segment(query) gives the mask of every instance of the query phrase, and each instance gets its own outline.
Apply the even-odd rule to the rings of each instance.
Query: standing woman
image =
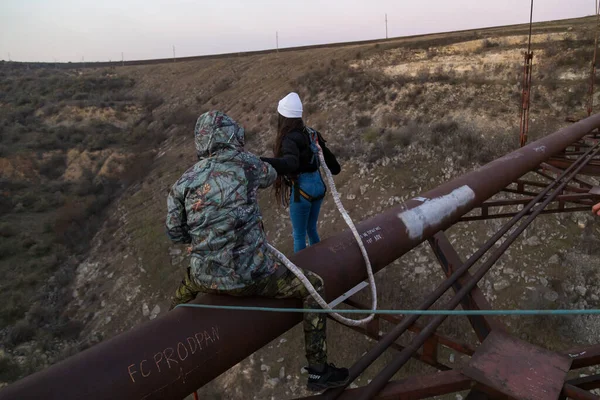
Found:
[[[272,165],[278,174],[274,187],[277,200],[279,204],[285,206],[289,204],[290,214],[293,230],[294,253],[306,248],[306,236],[308,235],[310,246],[320,241],[317,229],[317,222],[322,202],[326,192],[326,188],[320,173],[318,152],[322,150],[327,166],[333,175],[339,174],[341,168],[334,155],[326,146],[325,141],[319,132],[304,125],[302,118],[302,103],[297,93],[292,92],[278,102],[278,122],[277,135],[273,150],[275,158],[260,158],[264,161]]]

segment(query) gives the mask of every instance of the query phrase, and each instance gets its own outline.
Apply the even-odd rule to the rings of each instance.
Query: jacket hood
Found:
[[[210,111],[201,115],[196,122],[194,133],[196,150],[199,158],[205,158],[221,150],[229,149],[242,150],[245,143],[245,133],[243,128],[227,115],[219,111]]]

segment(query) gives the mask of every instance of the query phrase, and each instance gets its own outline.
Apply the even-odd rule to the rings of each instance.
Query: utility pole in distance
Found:
[[[173,62],[175,63],[176,58],[175,51],[175,47],[174,45],[172,46],[173,50]]]
[[[276,31],[276,50],[278,53],[278,31]]]
[[[386,34],[386,39],[388,39],[388,26],[387,13],[385,14],[385,18]]]
[[[8,58],[9,62],[13,61],[11,59],[11,55],[9,51],[8,54]]]
[[[122,51],[121,55],[122,53],[122,66],[124,66],[124,54]]]

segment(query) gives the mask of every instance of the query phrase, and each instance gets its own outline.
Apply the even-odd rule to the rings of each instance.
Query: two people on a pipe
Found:
[[[278,130],[275,149],[275,158],[260,158],[244,150],[245,136],[244,128],[220,111],[210,111],[200,116],[195,126],[194,135],[198,162],[188,169],[172,187],[168,197],[166,225],[168,237],[175,243],[190,244],[190,266],[172,300],[172,307],[193,300],[200,293],[225,294],[237,296],[258,296],[280,298],[300,298],[306,311],[304,315],[305,350],[309,366],[308,388],[315,391],[346,385],[349,379],[348,370],[328,363],[326,340],[326,314],[309,312],[320,307],[297,277],[291,272],[269,251],[257,199],[257,191],[275,185],[275,192],[282,204],[289,202],[294,234],[294,248],[298,250],[306,246],[307,226],[311,245],[319,241],[316,222],[325,188],[318,172],[317,152],[322,151],[326,162],[332,173],[339,173],[341,168],[320,134],[304,125],[302,118],[302,105],[297,94],[291,93],[278,104]],[[317,274],[304,270],[304,274],[319,294],[324,295],[324,282]]]
[[[298,94],[291,92],[278,103],[278,119],[277,134],[273,150],[275,158],[260,157],[262,161],[269,163],[277,171],[278,176],[274,184],[275,197],[280,206],[289,207],[289,211],[293,230],[294,253],[306,248],[306,237],[308,236],[310,246],[317,243],[321,240],[316,229],[321,206],[326,191],[326,187],[320,173],[318,151],[322,152],[327,167],[334,176],[340,173],[341,167],[320,133],[304,124],[302,118],[303,108]]]

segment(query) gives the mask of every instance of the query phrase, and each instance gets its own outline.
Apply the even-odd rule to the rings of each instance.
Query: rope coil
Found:
[[[327,166],[320,148],[318,153],[320,164],[324,171],[327,179],[329,188],[332,194],[334,201],[344,220],[350,229],[359,247],[366,266],[371,296],[371,313],[377,309],[377,297],[376,286],[374,276],[369,258],[363,242],[353,222],[343,205],[333,179],[331,172]],[[301,269],[294,264],[282,253],[269,243],[266,243],[269,249],[303,284],[306,287],[310,294],[325,312],[331,313],[331,317],[335,319],[339,322],[348,326],[363,326],[369,323],[376,314],[372,313],[365,318],[357,320],[344,317],[339,313],[334,311],[324,299],[319,294],[303,273]]]

